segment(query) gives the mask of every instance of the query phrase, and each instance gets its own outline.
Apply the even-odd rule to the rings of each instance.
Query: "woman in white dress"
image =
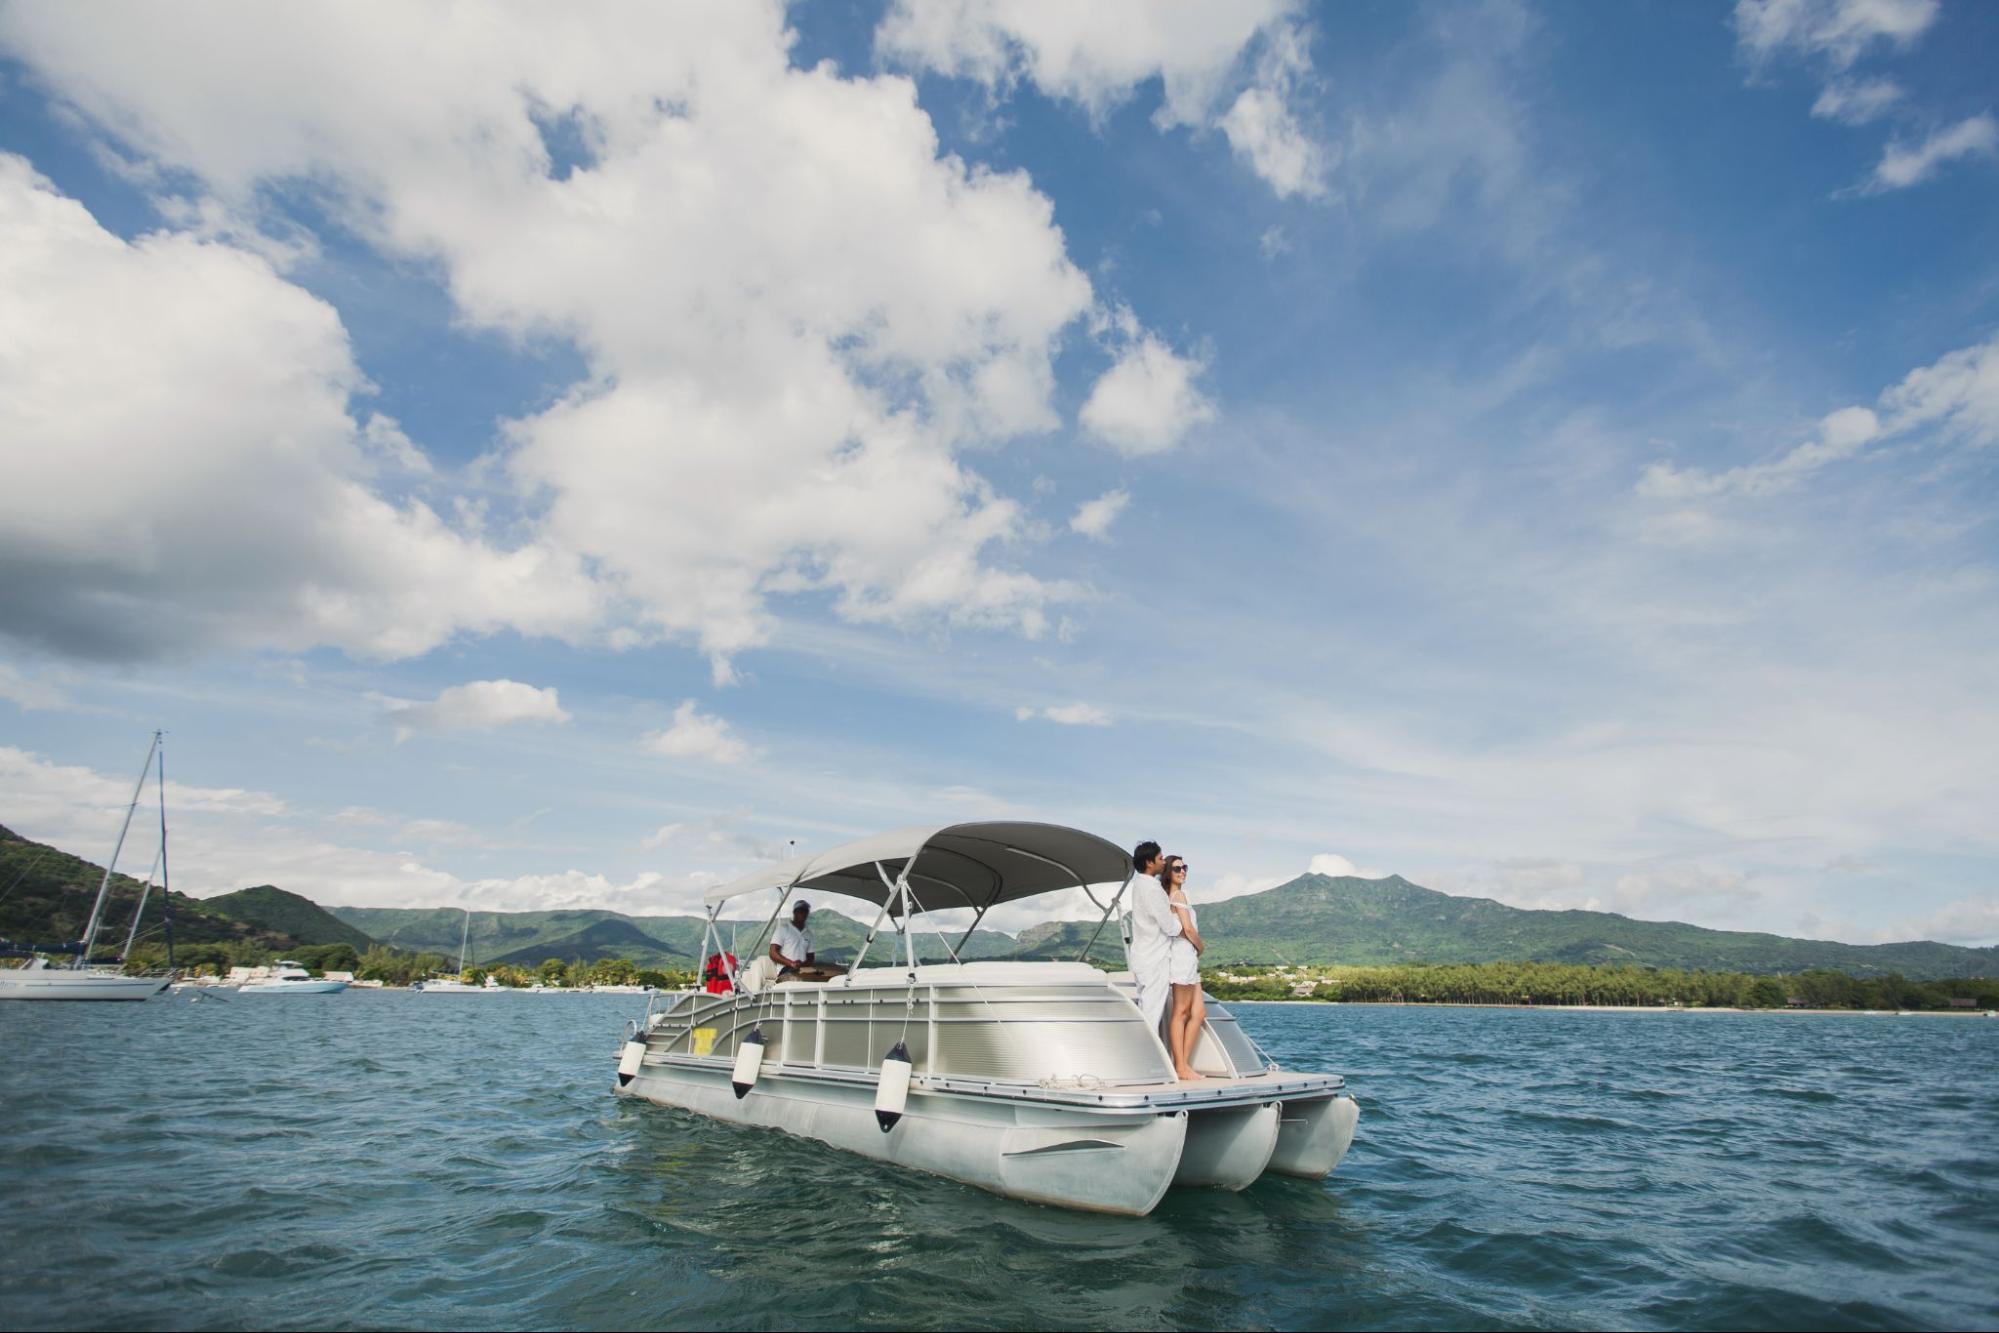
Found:
[[[1199,974],[1199,956],[1205,947],[1197,929],[1195,912],[1184,893],[1189,867],[1179,856],[1168,856],[1160,879],[1167,893],[1169,907],[1179,918],[1181,931],[1169,941],[1169,975],[1171,998],[1166,1024],[1167,1045],[1178,1079],[1197,1080],[1205,1077],[1193,1069],[1191,1060],[1205,1022],[1205,1006]]]

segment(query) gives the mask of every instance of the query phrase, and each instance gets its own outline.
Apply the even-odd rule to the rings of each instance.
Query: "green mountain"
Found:
[[[643,968],[666,968],[692,969],[696,963],[691,952],[667,944],[645,933],[625,917],[611,916],[570,934],[542,944],[531,945],[481,962],[532,968],[549,958],[593,962],[609,959],[627,959]]]
[[[600,910],[569,910],[508,913],[475,911],[471,914],[467,963],[485,963],[516,952],[553,944],[602,921],[617,918],[618,914]],[[333,916],[384,945],[409,952],[435,952],[456,960],[466,922],[465,911],[455,908],[364,908],[336,906],[327,909]],[[552,952],[541,956],[569,958],[574,955]]]
[[[603,957],[630,957],[643,965],[691,967],[701,948],[704,918],[690,915],[629,916],[605,910],[578,909],[548,912],[472,912],[467,962],[536,965],[545,958],[595,957],[577,950],[577,937],[606,922],[624,923],[639,933],[633,947],[648,938],[654,946],[680,955],[675,962],[644,963],[636,954],[608,953]],[[336,906],[327,910],[334,916],[393,948],[441,953],[455,960],[466,915],[459,909],[367,908]],[[817,951],[823,961],[847,963],[858,953],[868,924],[822,906],[811,917]],[[1015,940],[1002,933],[983,929],[974,933],[960,956],[966,958],[1006,958],[1015,956]],[[765,926],[767,918],[722,920],[718,924],[724,946],[733,938],[739,951],[747,950]],[[924,930],[918,936],[918,959],[941,961],[947,956],[934,933]],[[879,960],[888,957],[890,931],[886,924],[869,957]],[[954,946],[962,930],[949,933]]]
[[[0,912],[0,937],[24,944],[55,945],[79,940],[85,929],[104,868],[46,845],[27,840],[0,826]],[[281,950],[295,942],[288,936],[212,910],[207,902],[175,891],[170,898],[176,944],[241,943]],[[141,895],[142,883],[127,874],[114,874],[103,914],[95,958],[114,957],[122,947]],[[155,946],[163,940],[161,894],[156,886],[148,896],[138,942]]]
[[[1609,912],[1524,910],[1486,899],[1450,895],[1417,886],[1397,876],[1372,880],[1307,874],[1271,890],[1197,908],[1207,966],[1246,963],[1430,964],[1537,961],[1776,973],[1825,968],[1865,977],[1897,972],[1914,979],[1999,975],[1999,948],[1966,948],[1931,942],[1861,945],[1704,928],[1683,923],[1642,921]],[[1021,957],[1074,957],[1095,923],[1051,923],[1022,933]]]
[[[1527,961],[1779,973],[1829,968],[1863,978],[1899,973],[1910,979],[1999,975],[1999,947],[1965,948],[1927,941],[1859,946],[1635,919],[1608,912],[1532,910],[1425,889],[1398,877],[1371,880],[1305,875],[1268,891],[1201,907],[1207,964],[1256,963],[1434,964]],[[315,944],[379,942],[397,949],[456,957],[466,914],[457,908],[322,908],[300,896],[266,885],[204,900],[171,895],[177,943],[246,945],[276,951]],[[544,959],[627,957],[646,966],[688,968],[699,960],[704,920],[691,915],[633,917],[609,911],[581,909],[539,912],[473,912],[468,962],[536,965]],[[0,938],[47,944],[79,938],[103,871],[89,862],[0,829]],[[1016,937],[981,929],[960,953],[964,958],[1074,958],[1095,929],[1095,922],[1032,926]],[[812,917],[819,953],[826,962],[850,962],[865,935],[866,924],[822,905]],[[98,954],[106,957],[120,946],[141,886],[119,874],[107,905]],[[725,944],[733,931],[739,952],[747,951],[766,923],[760,917],[719,923]],[[1122,953],[1112,926],[1100,937],[1093,959],[1114,963]],[[139,939],[156,945],[161,936],[155,892]],[[934,933],[918,935],[919,956],[928,961],[946,956]],[[869,957],[886,962],[894,945],[886,927]]]
[[[368,934],[341,920],[308,899],[270,885],[261,885],[201,900],[205,910],[275,934],[285,935],[301,945],[349,944],[359,953],[376,943]]]

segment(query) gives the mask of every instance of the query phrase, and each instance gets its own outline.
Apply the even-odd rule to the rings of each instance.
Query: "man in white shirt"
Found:
[[[778,924],[769,949],[769,957],[777,965],[779,977],[796,974],[814,962],[813,936],[807,924],[811,908],[804,899],[794,902],[791,921]]]
[[[1135,873],[1127,888],[1131,896],[1131,935],[1126,956],[1137,986],[1137,1005],[1149,1025],[1159,1031],[1170,998],[1169,957],[1170,940],[1182,933],[1181,918],[1168,906],[1167,893],[1157,877],[1163,859],[1159,843],[1146,840],[1132,852]]]

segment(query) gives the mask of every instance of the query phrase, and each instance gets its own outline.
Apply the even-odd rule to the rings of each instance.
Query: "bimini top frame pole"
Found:
[[[905,886],[920,892],[923,910],[988,909],[1007,902],[1092,884],[1123,884],[1132,872],[1127,852],[1094,834],[1059,825],[1009,821],[993,821],[902,829],[770,866],[709,891],[704,900],[711,905],[775,887],[840,894],[887,906],[894,917],[918,901],[902,892]],[[921,869],[911,865],[921,852]]]

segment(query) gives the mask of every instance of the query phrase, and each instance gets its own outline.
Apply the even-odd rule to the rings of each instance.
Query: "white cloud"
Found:
[[[1870,445],[1928,429],[1979,448],[1999,444],[1999,334],[1984,343],[1951,352],[1929,366],[1914,370],[1879,396],[1877,409],[1853,405],[1828,414],[1819,424],[1817,436],[1769,462],[1742,465],[1717,472],[1658,461],[1646,466],[1636,487],[1639,494],[1654,501],[1683,502],[1730,496],[1762,496],[1782,491],[1831,464],[1854,457]],[[1699,535],[1712,535],[1698,510],[1683,510],[1669,518],[1676,529],[1701,528]]]
[[[1759,61],[1786,51],[1820,58],[1839,70],[1849,66],[1874,43],[1885,43],[1906,47],[1918,39],[1933,24],[1939,13],[1938,0],[1739,0],[1733,15],[1738,41],[1746,55]]]
[[[1040,719],[1068,726],[1110,726],[1113,720],[1108,712],[1095,706],[1079,702],[1074,704],[1043,707],[1038,708],[1025,706],[1015,709],[1015,717],[1021,722]]]
[[[1739,466],[1716,474],[1699,469],[1682,469],[1661,461],[1648,465],[1638,484],[1638,492],[1649,499],[1682,500],[1729,495],[1763,495],[1786,489],[1806,476],[1834,462],[1850,458],[1881,435],[1881,424],[1875,412],[1865,407],[1847,407],[1831,413],[1820,422],[1818,438],[1799,445],[1772,462]]]
[[[1909,187],[1927,181],[1943,164],[1962,158],[1999,156],[1999,121],[1989,114],[1979,114],[1933,132],[1920,143],[1890,142],[1864,188],[1869,192],[1876,193]]]
[[[1975,446],[1989,447],[1999,443],[1999,334],[1984,343],[1949,353],[1932,365],[1915,370],[1881,396],[1881,404],[1890,431],[1898,434],[1929,426]]]
[[[272,793],[188,785],[169,780],[168,808],[173,834],[173,888],[200,898],[268,882],[326,904],[396,907],[451,905],[486,910],[541,910],[599,908],[641,913],[698,910],[701,890],[724,877],[708,868],[672,878],[647,871],[627,880],[575,869],[505,878],[465,876],[427,864],[400,851],[343,845],[298,828],[302,813]],[[0,804],[7,826],[23,836],[101,862],[108,855],[132,790],[132,775],[108,775],[83,766],[57,764],[30,752],[0,745]],[[450,820],[403,820],[356,806],[328,818],[351,828],[385,827],[390,836],[443,846],[466,843],[470,831]],[[156,845],[152,827],[143,818],[135,822],[120,869],[141,874]],[[132,754],[134,771],[144,752]]]
[[[1309,72],[1308,40],[1291,0],[1208,0],[1198,3],[1155,4],[1145,0],[1101,0],[1088,4],[1050,3],[1046,0],[956,0],[948,5],[896,0],[876,33],[876,50],[886,59],[979,82],[999,96],[1024,78],[1050,97],[1075,102],[1099,121],[1150,79],[1160,79],[1163,99],[1153,118],[1159,128],[1221,129],[1235,151],[1280,197],[1324,195],[1327,153],[1299,124],[1300,86]]]
[[[421,459],[391,422],[355,427],[347,401],[364,388],[335,315],[238,249],[167,234],[127,247],[93,228],[72,244],[90,260],[155,276],[96,302],[86,272],[68,272],[6,306],[68,335],[40,353],[47,392],[28,439],[37,458],[172,432],[152,467],[49,514],[44,548],[69,533],[141,529],[126,555],[33,549],[8,586],[52,587],[41,566],[69,560],[87,597],[45,597],[14,629],[78,650],[108,603],[139,608],[167,590],[183,602],[157,617],[153,639],[335,645],[389,656],[422,651],[457,632],[608,633],[621,646],[659,635],[693,639],[727,679],[729,656],[770,638],[775,598],[819,594],[854,622],[949,622],[1036,635],[1075,588],[998,561],[1029,533],[1021,509],[960,463],[961,451],[1054,428],[1052,356],[1065,331],[1096,305],[1089,281],[1068,258],[1048,200],[1026,178],[945,157],[908,81],[792,68],[781,8],[747,3],[710,11],[647,7],[609,22],[545,25],[534,12],[386,5],[369,10],[136,12],[108,28],[65,6],[0,11],[0,41],[132,156],[201,181],[231,214],[256,215],[263,194],[311,179],[316,202],[386,255],[435,265],[467,327],[574,342],[588,376],[553,407],[507,425],[497,473],[518,487],[520,548],[492,550],[417,504],[390,505],[356,479]],[[1142,449],[1179,427],[1168,404],[1097,415]],[[116,392],[52,359],[69,348],[99,380],[132,367],[175,393]],[[586,159],[556,171],[536,118],[576,124]],[[1155,378],[1188,372],[1169,351],[1140,343]],[[48,269],[47,256],[14,245],[16,284]],[[43,201],[74,232],[86,222],[73,202]],[[176,521],[146,529],[164,497]],[[272,437],[299,441],[290,452],[258,449]],[[125,329],[113,309],[148,312]]]
[[[1976,947],[1988,947],[1999,943],[1999,897],[1968,897],[1952,901],[1914,922],[1905,933],[1896,933],[1896,940],[1925,939]]]
[[[1069,525],[1072,531],[1098,541],[1107,541],[1110,527],[1127,506],[1130,499],[1129,491],[1119,488],[1082,504],[1072,518]]]
[[[1836,120],[1851,125],[1864,124],[1883,116],[1906,97],[1903,89],[1891,80],[1883,78],[1865,79],[1835,79],[1825,86],[1812,108],[1814,117]]]
[[[1242,91],[1218,123],[1237,155],[1245,160],[1280,198],[1322,198],[1328,193],[1329,151],[1301,128],[1295,110],[1299,100],[1295,89],[1310,73],[1309,56],[1303,34],[1293,25],[1274,31],[1260,61],[1257,83]]]
[[[1263,892],[1287,882],[1292,877],[1279,875],[1252,876],[1230,871],[1204,883],[1197,874],[1189,877],[1194,881],[1188,887],[1188,896],[1197,903],[1216,902]]]
[[[652,753],[675,758],[693,758],[721,764],[738,764],[751,756],[749,746],[735,734],[724,719],[700,712],[695,701],[690,699],[683,702],[675,709],[672,727],[647,733],[642,739],[643,746]]]
[[[1321,853],[1313,856],[1308,864],[1307,873],[1332,877],[1346,877],[1366,879],[1384,879],[1392,872],[1360,867],[1346,857],[1335,853]]]
[[[594,614],[594,597],[573,561],[535,544],[508,551],[458,531],[420,502],[392,503],[369,490],[369,434],[348,416],[347,400],[365,387],[335,311],[278,276],[261,257],[164,232],[127,243],[103,230],[78,203],[59,194],[18,156],[0,157],[0,345],[18,350],[0,361],[0,455],[10,482],[0,494],[0,633],[63,653],[104,659],[240,646],[297,648],[324,643],[379,657],[420,653],[463,629],[576,634]],[[377,450],[401,433],[374,430]]]
[[[571,715],[560,707],[556,688],[538,688],[509,679],[470,682],[444,689],[435,700],[421,702],[400,700],[388,701],[384,714],[396,724],[399,743],[415,732],[483,731],[519,723],[567,723]]]
[[[6,810],[5,823],[23,836],[55,843],[67,850],[96,860],[107,854],[131,799],[139,765],[145,757],[143,745],[133,749],[131,774],[112,777],[83,766],[56,764],[34,752],[0,745],[0,809]],[[260,819],[289,814],[287,803],[271,793],[244,789],[195,786],[170,779],[167,794],[170,819],[176,824],[187,813]],[[142,799],[154,799],[150,784]]]
[[[1128,458],[1166,451],[1179,444],[1191,430],[1216,418],[1215,406],[1196,388],[1195,381],[1205,368],[1202,362],[1180,356],[1152,334],[1141,333],[1123,345],[1113,366],[1096,382],[1078,417],[1088,433]]]

